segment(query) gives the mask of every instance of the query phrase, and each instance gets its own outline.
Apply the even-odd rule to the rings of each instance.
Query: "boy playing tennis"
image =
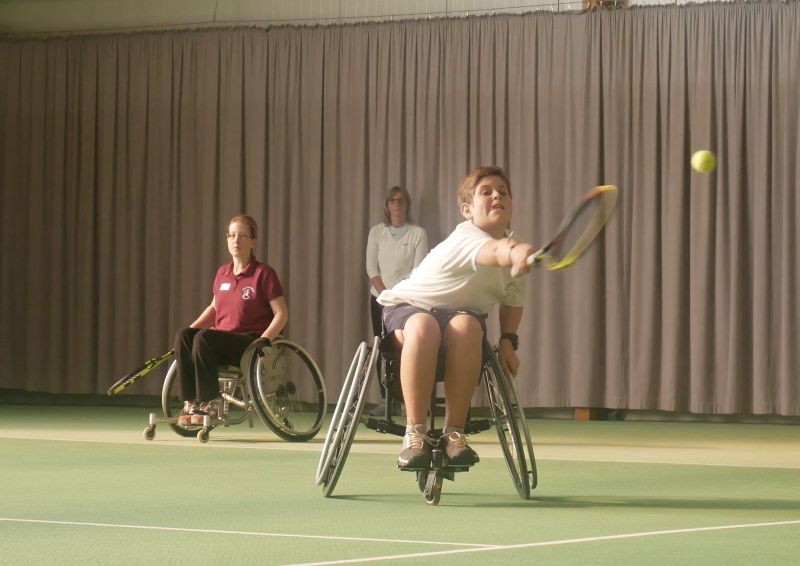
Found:
[[[400,468],[424,468],[430,465],[433,440],[428,437],[427,413],[436,375],[438,353],[443,350],[446,413],[441,443],[447,459],[451,465],[471,465],[479,461],[479,457],[466,443],[464,428],[472,396],[479,379],[483,356],[482,348],[487,312],[496,304],[500,304],[499,315],[500,328],[499,361],[505,372],[516,375],[519,365],[516,350],[518,343],[516,332],[521,319],[524,299],[524,278],[511,277],[511,268],[522,275],[530,270],[525,259],[535,251],[533,246],[512,240],[507,232],[512,214],[512,200],[509,180],[501,168],[485,165],[476,169],[463,180],[458,191],[459,207],[465,218],[445,240],[431,251],[409,277],[379,295],[378,302],[384,306],[384,322],[387,333],[393,333],[401,349],[400,377],[407,414],[407,428],[398,462]]]

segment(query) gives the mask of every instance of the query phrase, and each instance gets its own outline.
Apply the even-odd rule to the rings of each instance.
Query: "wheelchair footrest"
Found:
[[[434,449],[432,455],[432,461],[430,467],[406,467],[402,468],[398,466],[401,471],[420,472],[427,474],[431,472],[439,472],[443,477],[452,481],[455,473],[464,472],[468,472],[474,464],[468,465],[450,465],[442,453],[440,449]]]
[[[489,430],[493,425],[493,421],[489,419],[475,419],[467,422],[465,426],[464,433],[468,435],[472,434],[476,434],[483,431]]]
[[[165,417],[161,416],[157,413],[149,413],[149,425],[164,424],[178,424],[178,416],[172,417]]]
[[[380,433],[388,433],[397,436],[404,436],[406,431],[406,425],[397,423],[380,417],[368,417],[365,423],[366,427]]]

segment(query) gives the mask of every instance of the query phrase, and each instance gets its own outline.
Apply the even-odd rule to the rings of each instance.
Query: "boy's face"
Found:
[[[505,232],[510,223],[512,214],[512,199],[508,189],[503,179],[497,176],[488,176],[481,179],[474,190],[472,203],[462,203],[461,211],[465,218],[469,219],[478,227],[491,234],[496,238],[501,238],[505,236]]]

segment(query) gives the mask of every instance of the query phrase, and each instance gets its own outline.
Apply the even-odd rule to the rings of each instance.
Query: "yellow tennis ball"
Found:
[[[694,152],[691,158],[691,165],[697,172],[704,173],[711,173],[717,166],[715,155],[711,152],[706,150],[700,150],[695,152]]]

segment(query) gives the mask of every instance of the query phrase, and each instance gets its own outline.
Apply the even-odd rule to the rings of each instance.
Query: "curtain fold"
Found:
[[[210,302],[214,269],[228,258],[223,234],[229,217],[245,210],[261,224],[256,254],[275,267],[284,284],[291,314],[287,334],[307,348],[321,366],[332,398],[336,396],[356,346],[369,333],[368,290],[364,261],[367,231],[382,218],[382,195],[394,183],[408,187],[413,199],[412,213],[436,244],[460,221],[454,192],[462,176],[479,164],[499,164],[512,178],[514,229],[520,238],[542,243],[579,198],[594,185],[612,183],[621,187],[618,209],[600,240],[578,264],[562,273],[533,272],[521,332],[522,372],[516,383],[522,403],[532,408],[581,406],[717,413],[800,415],[800,325],[798,241],[800,168],[800,70],[793,59],[800,50],[800,4],[762,3],[654,7],[572,14],[549,13],[311,28],[227,29],[39,39],[0,39],[0,235],[0,387],[56,393],[100,393],[129,369],[169,348],[174,332],[188,323]],[[716,172],[704,176],[689,169],[689,157],[696,149],[711,149],[719,158]],[[137,393],[158,393],[158,377],[134,386]]]

